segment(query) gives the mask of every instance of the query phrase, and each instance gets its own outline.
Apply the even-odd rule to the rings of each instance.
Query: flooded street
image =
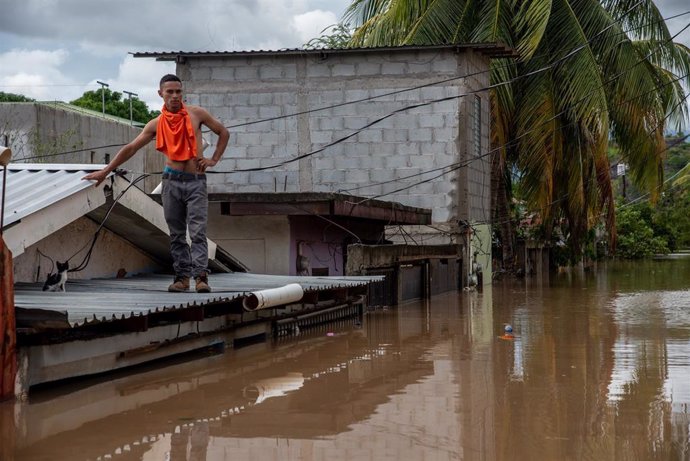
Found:
[[[35,391],[27,404],[0,403],[2,460],[375,460],[690,460],[690,260],[684,259],[610,265],[583,276],[559,275],[544,284],[535,279],[499,281],[482,292],[453,293],[366,314],[362,322],[350,321],[298,332],[297,336],[170,364],[139,368],[136,374],[122,374]],[[513,327],[513,337],[503,335],[506,323]]]

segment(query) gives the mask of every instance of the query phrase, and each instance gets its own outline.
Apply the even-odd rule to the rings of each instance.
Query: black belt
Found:
[[[206,175],[202,173],[201,174],[187,173],[162,173],[162,179],[165,179],[177,181],[187,181],[204,180],[206,179]]]

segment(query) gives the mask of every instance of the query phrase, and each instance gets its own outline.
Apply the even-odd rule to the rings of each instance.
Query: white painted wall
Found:
[[[288,275],[290,271],[290,229],[288,220],[286,216],[225,216],[220,214],[219,208],[211,204],[209,211],[208,238],[215,242],[248,267],[250,272],[279,275]]]
[[[44,282],[51,269],[51,261],[39,255],[39,251],[55,260],[64,261],[79,251],[82,247],[86,245],[85,249],[70,261],[70,266],[74,267],[81,262],[98,226],[95,222],[85,217],[82,217],[49,235],[37,243],[26,248],[24,252],[13,259],[14,277],[14,282]],[[89,264],[84,271],[69,274],[69,279],[84,279],[104,277],[115,277],[120,269],[124,269],[128,275],[163,270],[153,260],[126,241],[104,228],[99,236],[94,248]]]

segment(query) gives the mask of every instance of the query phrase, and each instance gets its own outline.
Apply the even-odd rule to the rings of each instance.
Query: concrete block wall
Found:
[[[470,53],[464,63],[465,67],[461,71],[468,76],[464,81],[467,96],[462,99],[462,107],[461,111],[463,115],[460,125],[462,143],[458,147],[460,154],[461,162],[468,166],[459,170],[459,186],[457,201],[459,205],[458,215],[463,219],[472,222],[490,223],[490,193],[491,189],[490,174],[490,101],[488,92],[479,90],[490,86],[490,76],[488,72],[483,72],[489,65],[488,59],[476,53]],[[480,129],[480,144],[477,148],[474,131],[477,124]],[[480,112],[476,114],[477,102]]]
[[[463,160],[468,154],[469,107],[466,97],[455,98],[469,89],[477,89],[488,84],[488,73],[471,78],[454,80],[441,84],[433,83],[488,67],[488,59],[471,51],[457,53],[451,49],[385,50],[322,54],[279,54],[188,56],[178,63],[177,73],[184,82],[187,103],[204,106],[230,128],[231,139],[223,161],[214,169],[222,174],[210,175],[209,183],[222,186],[229,192],[316,191],[341,192],[368,197],[384,194],[381,198],[412,206],[432,209],[434,222],[446,222],[471,218],[473,214],[486,214],[483,205],[490,198],[484,189],[491,185],[483,161],[439,177],[440,169]],[[483,146],[488,146],[488,95],[481,94],[482,100]],[[282,165],[277,164],[320,149],[317,154]],[[406,107],[443,98],[451,99],[407,110]],[[277,166],[257,173],[237,170]],[[379,122],[357,133],[360,129],[382,118]],[[210,143],[215,143],[215,137],[208,134]],[[271,120],[289,114],[298,115]]]
[[[134,139],[142,129],[129,124],[69,110],[46,103],[0,103],[0,143],[4,142],[5,136],[13,150],[13,162],[21,162],[26,158],[44,154],[46,158],[25,160],[31,163],[62,163],[103,164],[114,157],[120,147]],[[154,144],[150,143],[122,167],[131,171],[134,178],[144,172],[161,172],[165,161],[164,156],[155,150]],[[143,189],[149,193],[160,181],[160,176],[155,175],[143,181]],[[87,150],[66,155],[51,155],[60,152],[73,151],[82,149]]]

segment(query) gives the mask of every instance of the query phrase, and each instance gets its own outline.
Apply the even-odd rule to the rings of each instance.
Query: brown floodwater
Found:
[[[449,293],[426,300],[365,314],[364,318],[299,332],[296,337],[139,369],[134,372],[33,391],[29,402],[0,404],[2,454],[9,461],[38,460],[512,460],[690,460],[690,260],[685,259],[609,265],[581,275],[565,274],[545,279],[502,280],[481,292]],[[504,325],[513,326],[513,338],[504,336]]]

